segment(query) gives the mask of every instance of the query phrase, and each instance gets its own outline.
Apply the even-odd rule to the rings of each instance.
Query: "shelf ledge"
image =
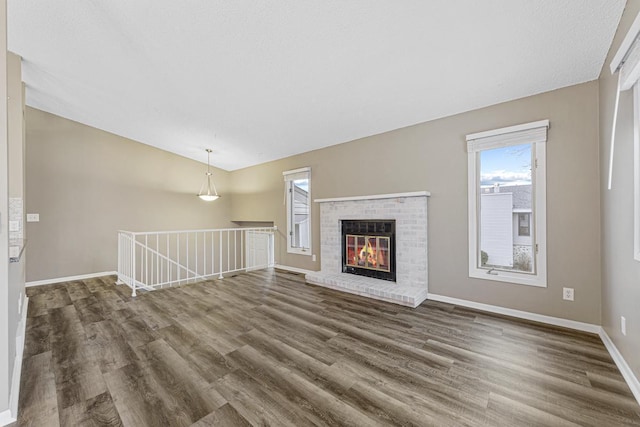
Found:
[[[332,198],[314,199],[314,203],[337,202],[352,201],[365,200],[388,199],[396,198],[419,197],[430,197],[430,191],[418,191],[416,192],[395,193],[375,195],[361,196],[342,197],[336,198]]]

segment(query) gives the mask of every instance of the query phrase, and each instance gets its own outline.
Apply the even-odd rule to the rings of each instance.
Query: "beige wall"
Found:
[[[607,189],[610,153],[611,130],[617,81],[617,76],[611,76],[609,65],[627,31],[640,10],[640,1],[632,0],[627,2],[626,8],[599,80],[600,86],[600,182],[602,197],[602,325],[637,377],[640,378],[640,310],[638,306],[640,299],[640,262],[633,259],[633,204],[634,200],[633,173],[633,102],[632,91],[622,92],[620,100],[614,159],[613,185],[611,190]],[[623,337],[620,327],[620,316],[625,316],[627,321],[627,335]]]
[[[8,54],[8,80],[9,84],[8,89],[8,115],[9,124],[8,128],[9,148],[9,197],[13,198],[16,197],[23,198],[25,191],[25,175],[24,177],[25,154],[23,115],[24,110],[22,76],[21,71],[21,57],[10,52]]]
[[[600,324],[600,263],[598,153],[598,82],[594,81],[417,125],[237,171],[231,173],[234,186],[231,217],[235,220],[273,220],[280,229],[276,257],[277,263],[313,270],[319,269],[319,209],[316,203],[313,207],[313,253],[318,254],[317,262],[312,262],[311,257],[287,254],[284,236],[286,228],[282,171],[305,166],[312,167],[312,199],[425,190],[432,191],[429,203],[429,289],[431,293],[596,324]],[[551,119],[547,151],[548,187],[548,288],[537,288],[469,278],[467,240],[467,154],[465,150],[465,134],[543,119]],[[575,287],[575,302],[562,301],[562,287]]]
[[[222,198],[212,203],[203,202],[196,197],[205,176],[206,165],[139,143],[34,109],[27,108],[26,115],[27,127],[26,142],[27,148],[26,209],[28,213],[40,213],[40,223],[27,223],[28,246],[27,281],[33,281],[107,271],[115,271],[117,267],[117,230],[144,231],[229,227],[230,205],[228,172],[213,169],[213,177]],[[206,155],[203,148],[203,161]]]

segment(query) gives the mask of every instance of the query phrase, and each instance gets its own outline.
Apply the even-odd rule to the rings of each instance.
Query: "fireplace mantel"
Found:
[[[416,307],[426,299],[428,290],[427,233],[427,200],[430,195],[428,191],[319,199],[315,200],[320,206],[321,246],[321,270],[306,275],[306,281],[312,284],[412,307]],[[387,219],[394,220],[396,225],[396,283],[342,272],[342,241],[341,220],[371,220],[369,219],[383,220]]]
[[[419,191],[418,192],[414,192],[396,193],[375,195],[361,196],[356,196],[333,198],[314,199],[314,202],[318,203],[333,202],[355,201],[364,200],[368,200],[391,199],[396,198],[419,197],[429,197],[431,192],[425,191]]]

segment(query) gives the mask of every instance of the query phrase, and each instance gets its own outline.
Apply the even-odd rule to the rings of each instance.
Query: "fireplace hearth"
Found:
[[[342,272],[396,282],[395,228],[395,220],[341,220],[342,236]]]

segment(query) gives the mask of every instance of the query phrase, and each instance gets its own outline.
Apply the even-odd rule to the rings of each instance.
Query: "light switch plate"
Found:
[[[30,214],[28,213],[26,217],[27,217],[27,222],[39,222],[39,214]]]
[[[9,249],[9,257],[12,258],[18,258],[20,254],[20,247],[18,246],[10,246]]]
[[[18,220],[10,220],[9,223],[9,231],[12,232],[16,232],[20,231],[20,221]]]

